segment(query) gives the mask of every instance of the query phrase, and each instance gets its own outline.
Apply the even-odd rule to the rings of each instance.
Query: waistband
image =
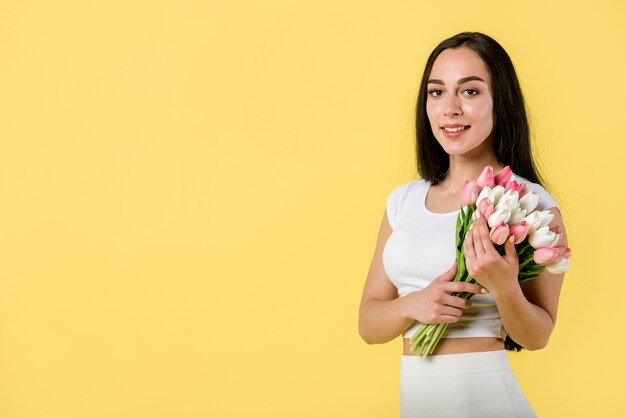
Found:
[[[401,373],[419,376],[435,376],[452,375],[471,374],[487,372],[496,372],[511,371],[510,364],[505,350],[497,350],[493,351],[429,356],[425,358],[421,356],[416,356],[402,355],[401,360]]]

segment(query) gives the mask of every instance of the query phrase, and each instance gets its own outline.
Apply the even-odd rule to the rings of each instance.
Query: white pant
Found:
[[[537,417],[520,388],[516,378],[511,369],[505,350],[484,352],[429,356],[425,359],[420,356],[410,356],[402,355],[400,373],[400,408],[401,418],[437,418],[441,417],[460,418],[524,418]]]

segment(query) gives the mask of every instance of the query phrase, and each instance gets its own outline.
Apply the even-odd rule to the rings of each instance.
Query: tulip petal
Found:
[[[495,183],[494,180],[493,170],[492,166],[489,166],[489,165],[484,168],[482,172],[476,181],[476,184],[477,182],[479,188],[489,187],[493,187]]]
[[[478,196],[478,186],[475,181],[471,180],[467,180],[464,185],[461,191],[461,202],[465,205],[471,205],[475,203]]]
[[[530,235],[529,240],[530,245],[537,250],[540,247],[553,247],[557,244],[559,239],[559,235],[549,230],[548,225],[540,228],[532,234]]]
[[[518,208],[513,211],[512,211],[510,219],[509,218],[508,224],[512,226],[520,223],[523,222],[527,225],[527,223],[523,221],[525,217],[527,212],[524,209]]]
[[[504,194],[504,187],[499,185],[494,186],[496,187],[491,188],[490,199],[494,204],[495,205],[497,204]]]
[[[509,235],[509,229],[508,225],[504,222],[500,222],[497,226],[490,231],[490,238],[493,243],[497,245],[501,245],[505,242]]]
[[[522,221],[514,225],[510,230],[509,234],[514,236],[514,243],[517,244],[521,243],[525,239],[528,234],[529,226],[526,222],[522,220]]]
[[[502,210],[497,210],[489,217],[487,222],[490,228],[494,228],[499,224],[502,222],[507,223],[511,215],[511,211],[506,209],[500,209]]]
[[[552,264],[546,266],[545,269],[549,272],[553,274],[557,274],[565,272],[570,266],[570,263],[568,259],[564,258],[560,258],[559,260]]]
[[[555,263],[560,258],[558,249],[547,247],[541,247],[536,249],[533,255],[533,259],[536,264],[545,266],[551,264]]]
[[[529,213],[533,211],[537,206],[539,201],[539,196],[533,192],[529,192],[519,199],[519,205]]]
[[[507,165],[499,172],[494,176],[494,181],[496,185],[505,186],[509,181],[511,177],[512,173],[511,167]]]

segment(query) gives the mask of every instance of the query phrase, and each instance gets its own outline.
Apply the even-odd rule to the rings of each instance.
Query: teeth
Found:
[[[443,129],[446,130],[448,132],[458,132],[465,129],[467,127],[463,126],[458,127],[448,128],[447,127]]]

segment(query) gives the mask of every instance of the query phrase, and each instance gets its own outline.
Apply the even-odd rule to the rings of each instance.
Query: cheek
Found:
[[[486,109],[483,116],[486,123],[490,128],[491,129],[493,128],[494,124],[493,114],[493,110],[492,106],[489,106],[488,109]]]
[[[490,129],[493,125],[493,107],[491,103],[487,103],[483,104],[477,104],[476,106],[472,106],[471,110],[473,114],[475,119],[480,121],[482,126],[486,129]]]
[[[489,127],[490,130],[493,126],[493,112],[491,108],[489,109],[484,111],[481,118],[486,128]]]

